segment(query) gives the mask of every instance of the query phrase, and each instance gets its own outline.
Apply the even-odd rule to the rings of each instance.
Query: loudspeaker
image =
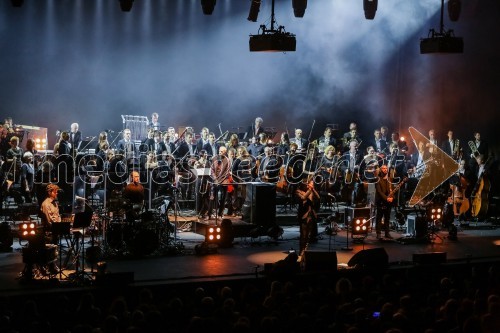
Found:
[[[384,269],[388,267],[389,260],[388,259],[388,255],[384,248],[374,248],[372,249],[366,249],[362,250],[357,253],[349,260],[348,265],[350,267],[355,266],[359,266],[363,268],[378,269]]]
[[[270,227],[276,224],[276,193],[275,184],[265,183],[247,183],[246,188],[246,198],[242,210],[242,219],[246,222],[263,226]]]
[[[444,263],[446,263],[447,259],[447,253],[445,252],[431,252],[427,253],[414,253],[413,256],[413,264],[428,265],[436,265]]]
[[[311,251],[310,251],[304,251],[301,263],[303,271],[307,272],[318,271],[325,271],[332,272],[337,270],[337,257],[336,252]]]

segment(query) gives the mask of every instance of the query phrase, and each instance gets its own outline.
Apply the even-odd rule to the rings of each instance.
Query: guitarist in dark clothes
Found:
[[[385,238],[392,238],[389,231],[390,229],[390,215],[394,199],[391,193],[391,185],[390,180],[388,174],[388,168],[385,164],[380,167],[379,174],[379,179],[376,185],[376,196],[375,200],[377,208],[376,211],[376,227],[377,239],[381,239],[381,232],[383,228],[385,232]],[[382,224],[382,217],[385,220]]]

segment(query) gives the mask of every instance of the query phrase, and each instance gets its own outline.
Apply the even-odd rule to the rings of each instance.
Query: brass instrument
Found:
[[[470,148],[472,153],[471,156],[472,157],[476,157],[480,154],[474,141],[469,141],[468,144]]]

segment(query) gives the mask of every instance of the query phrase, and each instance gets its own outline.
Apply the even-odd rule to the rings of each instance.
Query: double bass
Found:
[[[460,216],[466,213],[470,208],[470,203],[469,199],[465,195],[465,190],[468,185],[468,181],[463,175],[459,175],[459,180],[458,184],[450,184],[451,192],[452,190],[451,196],[448,200],[449,203],[452,204],[454,216]]]
[[[478,178],[471,196],[472,203],[471,214],[472,217],[484,216],[487,212],[488,206],[489,205],[488,200],[489,191],[491,186],[490,182],[487,176],[485,176],[484,170]],[[484,165],[485,170],[488,161]]]

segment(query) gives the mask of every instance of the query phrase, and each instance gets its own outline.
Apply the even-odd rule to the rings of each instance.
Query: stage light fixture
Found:
[[[205,240],[207,243],[216,244],[220,241],[222,236],[221,233],[221,227],[217,226],[209,226],[206,231]]]
[[[275,29],[276,22],[274,12],[274,0],[272,0],[271,21],[271,26],[269,30],[265,25],[260,25],[259,32],[257,35],[250,35],[249,48],[251,52],[259,52],[263,51],[272,52],[277,52],[296,51],[296,40],[295,35],[285,31],[285,26],[279,26],[278,29]],[[252,11],[257,0],[253,0],[248,20],[256,22],[258,12]],[[258,5],[260,8],[260,1],[258,1]]]
[[[24,2],[24,0],[11,0],[11,3],[13,7],[22,7],[22,6]]]
[[[34,238],[37,234],[37,227],[36,223],[32,222],[24,222],[20,224],[19,225],[19,238],[25,240],[29,240]]]
[[[378,6],[378,0],[363,0],[363,5],[365,16],[365,18],[369,20],[373,20],[375,17]]]
[[[126,12],[130,12],[132,8],[134,1],[135,0],[119,0],[120,4],[120,7],[122,11]]]
[[[304,16],[306,8],[307,8],[307,0],[292,0],[292,4],[294,11],[294,16],[296,17],[300,17],[300,18]]]
[[[216,0],[201,0],[201,4],[204,16],[205,15],[212,15],[214,8],[216,4]]]
[[[249,12],[249,14],[247,20],[254,22],[256,22],[258,18],[258,13],[259,15],[261,1],[259,0],[252,0],[251,2],[251,6]]]
[[[355,236],[361,236],[366,237],[368,233],[368,229],[369,219],[368,217],[364,217],[358,216],[359,217],[355,217],[352,221],[352,237],[355,238]]]
[[[449,0],[448,3],[448,13],[450,21],[455,22],[459,20],[459,18],[461,10],[461,1],[459,0]]]
[[[441,0],[440,25],[439,32],[434,29],[430,29],[427,38],[422,38],[420,42],[420,54],[428,54],[432,53],[439,54],[452,54],[463,53],[464,47],[463,37],[455,37],[453,30],[445,30],[443,21],[444,17],[444,0]]]
[[[442,208],[440,207],[430,207],[428,213],[428,217],[433,221],[437,221],[441,219],[442,217]]]

